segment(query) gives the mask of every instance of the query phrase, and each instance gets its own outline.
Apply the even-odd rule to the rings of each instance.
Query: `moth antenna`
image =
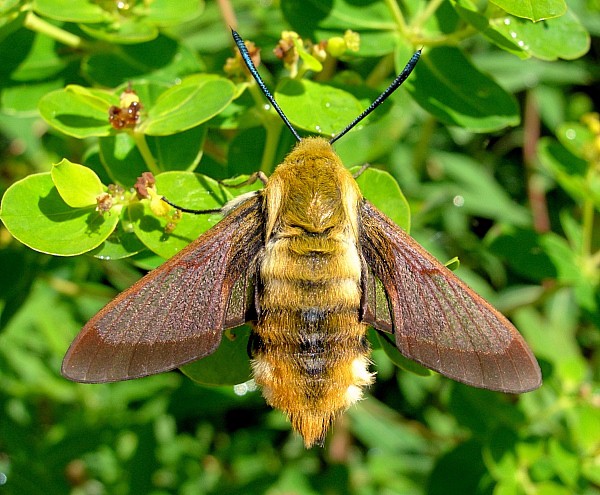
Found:
[[[247,49],[240,35],[233,29],[231,29],[233,38],[244,61],[248,69],[263,93],[268,100],[280,116],[286,125],[298,141],[301,141],[301,138],[277,103],[259,74],[251,59]]]
[[[171,206],[185,213],[198,214],[226,213],[229,209],[227,205],[237,200],[235,198],[221,208],[215,209],[206,209],[202,210],[185,208],[171,202],[170,200],[163,196],[161,200]],[[266,185],[268,180],[267,176],[261,171],[260,171],[253,174],[246,180],[238,184],[232,185],[227,185],[219,181],[220,184],[230,188],[237,188],[253,184],[258,180],[264,185]],[[246,195],[237,196],[237,197],[240,198]]]
[[[205,214],[218,213],[222,212],[222,208],[214,209],[198,210],[194,209],[190,209],[182,207],[173,203],[163,196],[161,200],[171,206],[181,211],[186,213],[197,214]]]
[[[338,140],[348,132],[367,116],[389,97],[407,78],[411,73],[415,67],[422,53],[422,49],[418,49],[414,54],[401,72],[381,95],[376,98],[366,110],[365,110],[357,117],[343,130],[331,139],[328,143],[332,144]]]

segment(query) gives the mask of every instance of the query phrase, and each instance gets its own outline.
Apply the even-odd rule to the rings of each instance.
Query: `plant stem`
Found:
[[[414,20],[412,24],[413,27],[422,27],[427,21],[437,10],[440,7],[444,0],[432,0],[427,3],[425,8]]]
[[[278,116],[276,117],[271,106],[264,102],[265,98],[256,83],[250,83],[248,88],[260,114],[263,125],[266,131],[266,141],[261,161],[260,170],[269,176],[273,169],[273,165],[277,151],[277,147],[283,126]]]
[[[586,199],[583,205],[582,224],[582,243],[581,252],[583,260],[587,260],[590,258],[592,249],[592,239],[594,219],[594,206],[593,201]]]
[[[401,10],[396,0],[386,0],[385,2],[390,11],[395,22],[398,28],[398,30],[402,35],[406,36],[408,30],[407,25]]]
[[[140,132],[133,131],[131,134],[138,149],[143,158],[146,165],[149,171],[151,171],[154,175],[158,175],[162,172],[155,160],[151,152],[145,139],[145,135]]]
[[[393,54],[389,54],[382,58],[373,69],[365,80],[365,84],[369,87],[373,88],[377,88],[385,79],[389,77],[390,72],[394,72],[394,58]]]
[[[534,94],[529,90],[525,97],[525,103],[523,124],[524,128],[523,147],[523,161],[525,166],[529,203],[533,219],[534,228],[537,233],[549,232],[550,228],[550,222],[544,188],[538,174],[536,173],[537,153],[537,148],[540,135],[540,119],[537,102]]]
[[[433,117],[429,117],[424,122],[420,134],[420,138],[413,150],[412,159],[412,168],[420,173],[422,171],[426,158],[429,154],[430,142],[436,127],[436,119]]]
[[[266,132],[266,140],[260,167],[260,171],[269,176],[274,167],[275,157],[277,152],[277,148],[283,127],[283,123],[278,119],[272,118],[265,124]]]
[[[217,0],[218,6],[224,21],[227,26],[232,29],[237,30],[238,28],[237,18],[234,9],[230,0]]]
[[[89,44],[80,37],[50,23],[38,17],[31,12],[28,12],[24,24],[25,27],[31,30],[45,35],[61,43],[70,47],[80,49],[85,47]]]

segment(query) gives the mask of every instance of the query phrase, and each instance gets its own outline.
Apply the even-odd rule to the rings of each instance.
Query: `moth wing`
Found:
[[[393,331],[397,347],[403,355],[448,377],[472,386],[512,393],[520,393],[538,388],[541,383],[541,373],[538,363],[523,338],[506,318],[478,295],[370,203],[364,201],[360,208],[362,227],[360,242],[363,256],[370,269],[365,271],[363,321],[382,331]],[[387,295],[387,303],[381,296],[379,280]]]
[[[244,323],[250,299],[229,302],[234,286],[244,288],[253,275],[254,262],[263,244],[263,218],[259,196],[255,196],[243,203],[212,228],[160,267],[146,275],[130,288],[116,297],[87,323],[71,345],[63,361],[62,374],[73,381],[96,383],[130,379],[170,370],[213,353],[220,344],[223,329]]]

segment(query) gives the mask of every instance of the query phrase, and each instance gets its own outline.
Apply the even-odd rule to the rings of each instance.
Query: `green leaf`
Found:
[[[251,330],[249,326],[246,325],[224,332],[222,340],[216,352],[206,357],[182,367],[181,371],[195,382],[207,385],[235,385],[248,381],[251,377],[250,361],[248,355],[248,341]]]
[[[284,79],[279,83],[275,92],[275,98],[286,114],[289,119],[296,127],[315,133],[332,136],[339,132],[364,109],[358,100],[348,92],[323,84],[316,83],[308,80],[300,80]]]
[[[107,136],[111,134],[112,128],[109,123],[108,112],[110,106],[119,104],[118,97],[107,92],[75,85],[69,85],[65,89],[49,93],[40,100],[39,107],[40,114],[49,125],[66,134],[81,139],[94,136]]]
[[[154,0],[150,3],[146,3],[134,6],[134,10],[139,10],[141,14],[145,15],[147,21],[154,23],[160,26],[166,26],[182,22],[190,19],[201,14],[205,2],[196,0],[178,0],[176,3],[171,0]]]
[[[448,204],[452,204],[454,208],[459,208],[467,214],[493,219],[513,225],[525,227],[530,225],[531,220],[529,210],[512,200],[504,190],[488,172],[480,164],[469,157],[464,155],[450,153],[434,152],[436,161],[447,176],[447,180],[437,185],[430,187],[439,189],[447,198]]]
[[[98,177],[92,170],[85,166],[73,163],[66,159],[63,159],[52,167],[51,173],[52,179],[63,201],[73,208],[83,208],[97,205],[96,199],[105,189],[102,183]]]
[[[549,232],[543,235],[540,241],[545,251],[552,260],[558,273],[557,280],[566,285],[574,288],[575,295],[581,307],[593,312],[597,312],[595,280],[584,272],[579,254],[569,244],[564,238],[552,232]]]
[[[414,361],[403,356],[392,341],[394,340],[394,336],[375,331],[376,337],[381,347],[392,362],[398,367],[402,369],[416,374],[420,376],[429,376],[432,374],[430,370],[420,365]]]
[[[514,97],[505,91],[491,79],[476,69],[459,49],[450,47],[437,47],[425,52],[413,72],[404,85],[419,105],[446,124],[457,125],[474,132],[489,132],[518,124],[520,120],[518,106]],[[397,50],[396,55],[396,67],[403,67],[407,59],[407,50]]]
[[[567,6],[565,0],[490,0],[495,4],[510,14],[519,17],[527,18],[535,22],[547,19],[561,16],[567,12]]]
[[[106,42],[116,44],[139,44],[145,42],[151,41],[158,37],[160,32],[157,27],[152,23],[146,22],[145,19],[138,17],[119,17],[117,19],[107,22],[91,24],[80,24],[79,27],[88,35]]]
[[[317,72],[321,72],[323,69],[321,62],[304,50],[300,49],[298,53],[304,64],[306,68],[312,71]]]
[[[124,81],[139,80],[136,85],[150,78],[154,81],[166,83],[170,86],[174,80],[202,70],[196,54],[184,45],[178,44],[175,40],[161,34],[155,39],[146,42],[129,45],[111,46],[105,50],[92,52],[83,60],[82,69],[86,77],[103,86],[114,87],[122,85]]]
[[[364,196],[398,225],[408,232],[410,231],[410,209],[407,201],[398,184],[388,172],[372,168],[368,168],[356,179]],[[350,172],[355,173],[361,168],[355,166]]]
[[[128,133],[117,133],[106,137],[99,138],[99,148],[101,161],[110,177],[113,182],[120,184],[126,187],[132,187],[135,183],[137,178],[144,172],[149,170],[133,139]]]
[[[500,48],[521,58],[527,58],[528,56],[519,45],[517,41],[505,36],[493,28],[490,24],[490,19],[484,14],[479,12],[476,4],[470,0],[450,0],[453,6],[461,18],[479,30],[483,36]]]
[[[596,134],[593,133],[588,126],[574,122],[562,122],[556,130],[556,136],[560,142],[569,152],[585,161],[587,155],[591,155],[594,149]]]
[[[3,88],[0,97],[0,106],[5,113],[22,116],[39,116],[38,107],[40,99],[50,92],[64,88],[64,82],[58,78],[50,81],[38,82],[31,81],[21,84],[17,84]]]
[[[597,174],[593,175],[588,174],[589,166],[588,162],[575,155],[571,151],[552,139],[543,137],[538,144],[538,154],[541,163],[552,175],[564,190],[575,200],[579,202],[592,199],[596,206],[600,206],[600,179]],[[576,133],[572,135],[566,127],[563,129],[565,142],[569,141],[569,135],[573,141],[586,138]],[[581,152],[576,145],[569,147]]]
[[[597,448],[600,437],[600,410],[595,403],[579,403],[567,411],[568,431],[570,432],[576,445],[583,450],[587,456],[591,456],[597,458]]]
[[[107,10],[103,9],[99,3],[92,0],[70,0],[68,3],[60,0],[34,0],[33,5],[33,10],[42,16],[61,21],[86,23],[107,21],[111,18],[111,14]]]
[[[129,208],[129,215],[135,233],[147,248],[166,259],[171,257],[198,237],[202,233],[217,223],[222,217],[218,214],[209,215],[184,213],[172,234],[166,234],[165,230],[168,220],[164,218],[158,218],[151,212],[148,201],[144,201]],[[171,201],[182,207],[201,210],[219,208],[231,198],[228,192],[214,180],[201,175],[188,172],[166,172],[156,176],[156,189],[159,195],[167,197]]]
[[[147,249],[134,232],[128,231],[124,231],[120,222],[113,233],[99,246],[90,253],[90,254],[99,259],[106,260],[117,260],[133,256]]]
[[[392,30],[396,29],[388,8],[383,2],[357,2],[350,0],[333,0],[326,2],[318,0],[308,0],[301,2],[293,0],[282,0],[281,7],[284,16],[291,26],[303,36],[309,35],[315,42],[314,31],[318,29],[333,29],[343,33],[347,28],[355,31],[368,30],[377,31],[387,29]]]
[[[527,229],[519,229],[512,226],[504,226],[501,233],[494,238],[489,245],[490,250],[498,256],[504,258],[506,263],[517,273],[533,281],[540,282],[547,279],[552,279],[556,277],[556,270],[550,259],[541,247],[540,240],[540,236],[534,231]]]
[[[70,256],[85,253],[97,247],[106,240],[118,223],[120,217],[114,214],[100,215],[93,206],[82,208],[72,208],[63,201],[53,183],[50,172],[31,175],[13,184],[4,194],[0,211],[0,217],[11,234],[24,244],[38,251],[59,256]]]
[[[235,91],[235,86],[230,80],[212,75],[200,74],[186,78],[179,84],[164,92],[152,107],[147,109],[147,117],[140,126],[140,131],[148,135],[161,136],[173,134],[189,129],[209,120],[223,110],[232,101]]]
[[[560,479],[566,486],[570,486],[572,489],[576,489],[579,476],[580,466],[580,461],[579,457],[576,453],[566,449],[556,438],[549,438],[549,452],[555,472],[557,473]]]
[[[266,136],[266,130],[262,127],[255,127],[242,130],[235,135],[229,144],[227,161],[228,176],[243,174],[249,175],[261,169],[262,156],[264,151]]]
[[[207,127],[202,125],[194,127],[185,131],[166,136],[147,136],[146,141],[159,168],[164,171],[173,170],[182,170],[193,171],[200,161],[207,132]]]
[[[504,18],[497,18],[491,21],[491,27],[507,40],[516,43],[521,50],[531,56],[544,60],[554,61],[559,58],[570,60],[582,57],[590,48],[590,35],[574,14],[569,11],[567,14],[555,19],[534,23],[529,21],[508,16]]]

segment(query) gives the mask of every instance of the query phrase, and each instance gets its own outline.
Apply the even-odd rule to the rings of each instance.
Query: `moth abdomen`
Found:
[[[366,326],[359,322],[355,311],[327,312],[303,311],[312,318],[309,324],[301,317],[302,311],[294,310],[265,311],[255,329],[260,345],[254,347],[252,366],[257,384],[261,386],[267,402],[287,414],[295,429],[302,435],[307,446],[320,442],[334,418],[362,397],[362,388],[372,383],[373,376],[368,370],[368,357],[370,350],[364,339]]]
[[[359,321],[361,297],[361,266],[356,244],[344,219],[322,236],[310,235],[295,227],[284,227],[277,231],[266,245],[260,268],[260,287],[258,298],[260,317],[254,329],[256,339],[261,344],[253,347],[253,368],[255,380],[262,388],[267,402],[286,413],[295,429],[302,435],[307,446],[320,443],[333,419],[361,397],[363,387],[372,383],[373,377],[368,370],[370,350],[365,338],[366,326]]]

